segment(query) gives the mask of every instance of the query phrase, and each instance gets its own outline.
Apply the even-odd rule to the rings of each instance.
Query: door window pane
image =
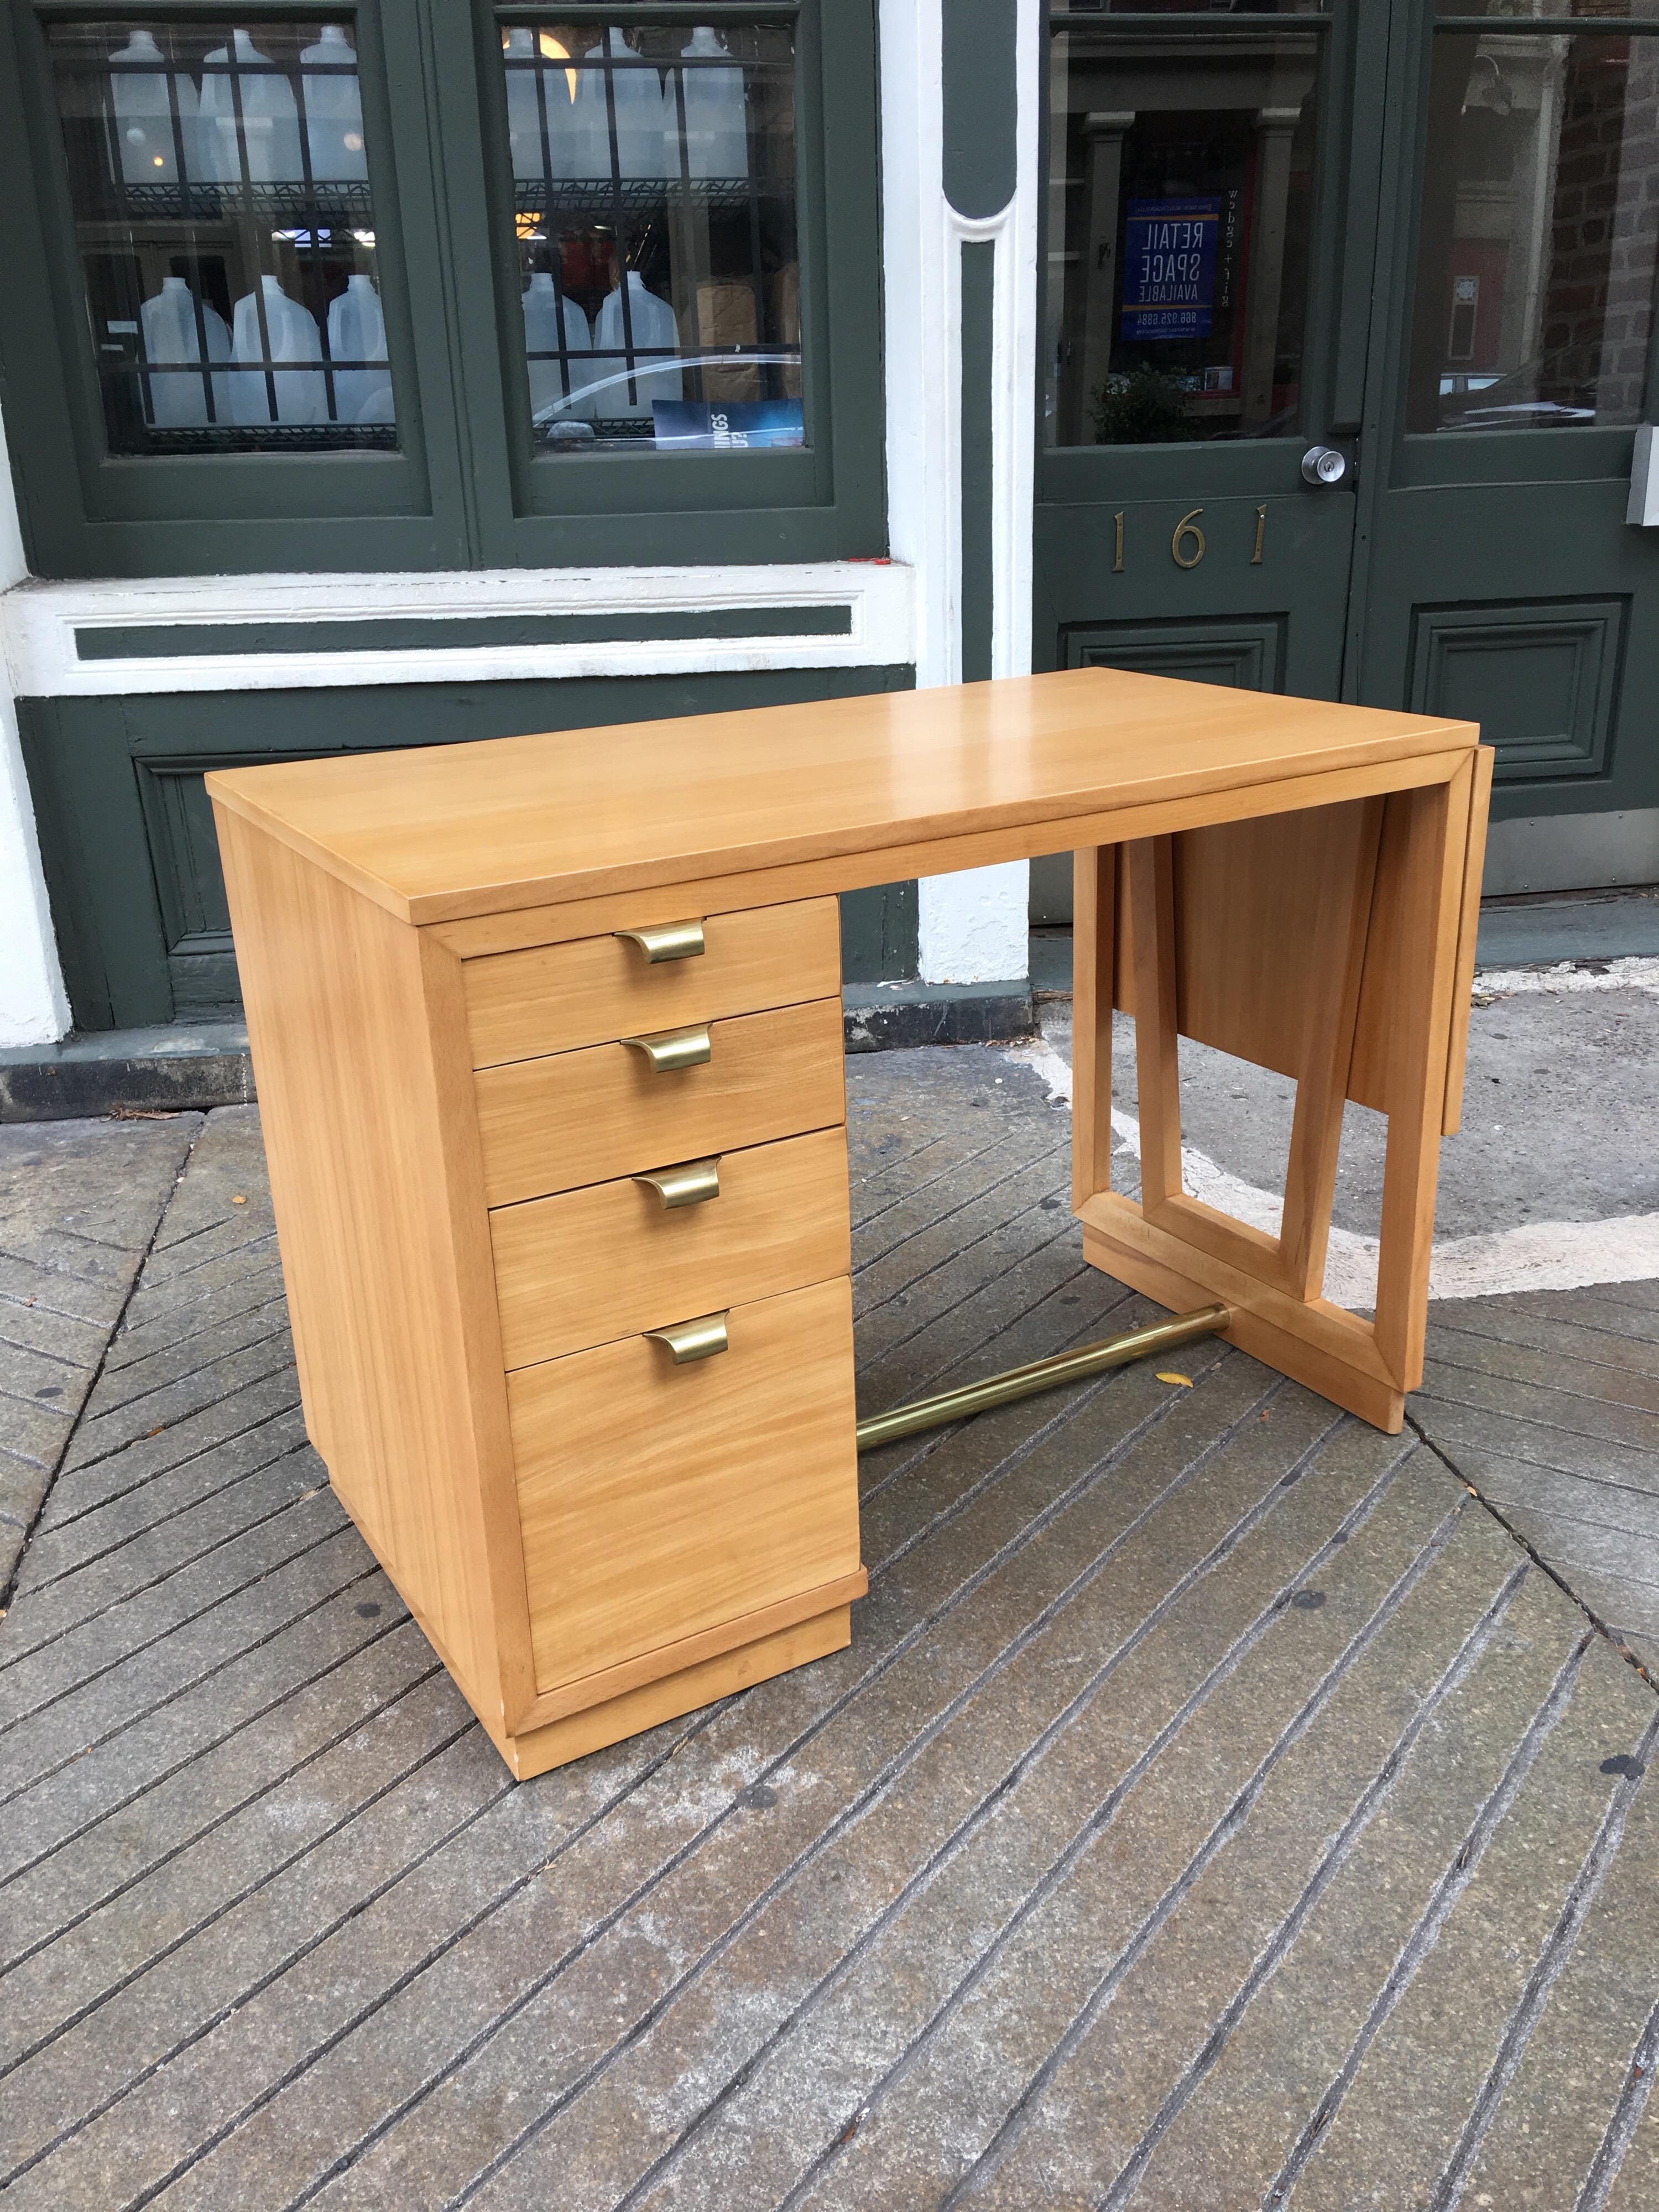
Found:
[[[796,213],[793,32],[787,27],[695,26],[684,22],[622,26],[561,22],[505,27],[501,43],[532,441],[538,453],[710,449],[805,445]]]
[[[255,22],[55,21],[47,29],[109,450],[122,456],[397,446],[356,61],[349,23],[311,20]]]
[[[1074,12],[1054,21],[1051,45],[1046,431],[1049,445],[1138,444],[1287,434],[1296,428],[1300,404],[1321,44],[1316,35],[1269,27],[1242,35],[1229,25],[1215,35],[1132,34]]]
[[[1655,276],[1655,185],[1659,182],[1659,38],[1446,33],[1434,40],[1407,410],[1409,431],[1542,429],[1637,422],[1642,416]]]
[[[1590,22],[1609,19],[1651,20],[1659,15],[1659,0],[1437,0],[1436,12],[1440,17],[1577,20]]]
[[[1062,13],[1072,15],[1109,14],[1151,15],[1154,14],[1218,15],[1317,15],[1325,11],[1329,0],[1070,0],[1067,7],[1051,9],[1051,17],[1057,20]]]

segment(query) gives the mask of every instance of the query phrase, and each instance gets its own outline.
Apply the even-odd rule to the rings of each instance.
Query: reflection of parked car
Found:
[[[1481,372],[1449,373],[1439,378],[1442,428],[1474,431],[1581,426],[1596,421],[1594,387],[1585,388],[1578,379],[1562,374],[1565,356],[1557,354],[1540,357],[1506,374]],[[1570,400],[1539,397],[1541,386],[1573,392]],[[1590,404],[1579,404],[1580,393]]]
[[[1465,430],[1567,427],[1594,423],[1597,418],[1595,407],[1573,406],[1551,401],[1540,400],[1496,405],[1483,405],[1443,414],[1442,428]]]

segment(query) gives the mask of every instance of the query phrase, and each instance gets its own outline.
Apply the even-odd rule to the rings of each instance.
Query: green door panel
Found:
[[[1659,804],[1659,740],[1650,704],[1659,684],[1659,534],[1625,524],[1628,483],[1622,479],[1388,488],[1380,496],[1364,613],[1359,695],[1364,701],[1474,719],[1497,750],[1493,809],[1496,817],[1645,807]]]
[[[1659,290],[1659,226],[1646,185],[1659,154],[1659,20],[1648,9],[1471,4],[1462,18],[1431,0],[1329,0],[1317,86],[1297,62],[1310,18],[1298,9],[1181,12],[1179,23],[1050,6],[1056,53],[1054,123],[1067,132],[1066,161],[1050,167],[1042,326],[1048,351],[1036,473],[1034,653],[1039,667],[1093,661],[1476,720],[1496,752],[1495,817],[1632,811],[1659,806],[1659,532],[1625,522],[1636,422],[1659,419],[1659,375],[1650,339]],[[1310,101],[1318,103],[1316,173],[1284,199],[1310,210],[1295,439],[1270,416],[1255,436],[1218,434],[1215,417],[1238,390],[1215,336],[1224,326],[1228,132],[1240,129],[1227,84],[1243,87],[1276,39],[1291,143],[1307,149]],[[1158,355],[1128,263],[1158,215],[1187,219],[1197,338]],[[1133,199],[1157,169],[1160,131],[1175,131],[1193,179],[1189,201]],[[1340,448],[1351,466],[1335,491],[1302,489],[1300,453],[1315,441]],[[1052,919],[1064,894],[1046,870],[1033,908]],[[1234,318],[1250,323],[1249,255]],[[1297,329],[1281,311],[1279,350],[1291,359]],[[1256,179],[1269,175],[1272,131],[1261,137]],[[1067,97],[1066,70],[1081,70],[1088,96]]]
[[[210,809],[201,779],[212,768],[565,730],[909,688],[915,670],[900,666],[455,684],[18,702],[24,751],[75,1025],[89,1030],[157,1024],[236,1002],[234,961]],[[874,981],[915,971],[915,887],[884,886],[849,895],[842,906],[846,979]]]
[[[1045,145],[1044,331],[1034,513],[1033,664],[1039,668],[1101,665],[1243,688],[1331,698],[1340,696],[1358,512],[1355,471],[1317,489],[1304,480],[1303,457],[1316,442],[1352,452],[1369,324],[1379,113],[1356,96],[1387,49],[1372,15],[1341,0],[1328,10],[1176,11],[1157,17],[1050,6],[1051,99]],[[1061,866],[1046,861],[1034,875],[1033,916],[1048,922],[1070,913]]]
[[[1480,721],[1486,741],[1496,749],[1495,781],[1506,784],[1552,777],[1600,775],[1607,769],[1620,696],[1630,604],[1627,599],[1598,600],[1540,600],[1454,606],[1417,605],[1413,613],[1411,702],[1419,711]]]
[[[1066,667],[1090,660],[1315,696],[1335,696],[1340,686],[1354,516],[1354,496],[1345,488],[1206,498],[1189,482],[1168,498],[1125,501],[1117,507],[1042,503],[1034,522],[1037,665]]]
[[[1504,9],[1488,31],[1474,19],[1449,28],[1427,0],[1393,0],[1381,243],[1364,433],[1363,555],[1352,609],[1356,696],[1366,702],[1474,719],[1496,750],[1494,817],[1637,810],[1659,805],[1659,735],[1650,705],[1659,683],[1659,532],[1626,524],[1635,422],[1653,413],[1652,320],[1656,225],[1642,184],[1654,161],[1659,78],[1659,23],[1614,21],[1614,11]],[[1528,24],[1528,13],[1564,19],[1547,32]]]

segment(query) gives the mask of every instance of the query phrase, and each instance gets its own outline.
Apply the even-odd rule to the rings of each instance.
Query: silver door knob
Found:
[[[1317,487],[1332,487],[1341,482],[1347,473],[1347,459],[1339,449],[1316,444],[1305,453],[1300,464],[1302,477],[1310,485]]]

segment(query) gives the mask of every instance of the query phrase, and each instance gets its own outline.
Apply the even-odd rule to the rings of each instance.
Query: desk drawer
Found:
[[[474,1077],[488,1203],[493,1207],[842,1123],[845,1115],[842,1007],[837,998],[713,1023],[708,1062],[655,1073],[644,1054],[618,1042],[481,1071]]]
[[[846,1278],[729,1310],[726,1352],[678,1365],[661,1344],[638,1336],[517,1371],[507,1381],[537,1686],[541,1692],[738,1622],[855,1574],[859,1559],[850,1288]]]
[[[703,920],[704,952],[653,962],[630,939],[608,935],[468,960],[463,970],[472,1063],[477,1067],[580,1048],[629,1034],[653,1031],[836,995],[840,988],[838,905],[830,897],[712,915]]]
[[[720,1308],[761,1299],[848,1273],[851,1266],[845,1133],[838,1127],[720,1155],[716,1197],[668,1207],[654,1188],[627,1180],[609,1182],[497,1210],[490,1217],[498,1302],[507,1367],[515,1369]]]

